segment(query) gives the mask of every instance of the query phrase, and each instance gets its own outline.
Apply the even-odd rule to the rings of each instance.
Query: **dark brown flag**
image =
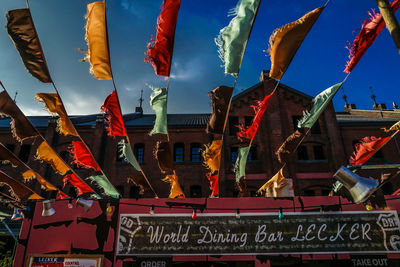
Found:
[[[4,172],[0,171],[0,186],[4,185],[4,184],[10,187],[9,191],[11,195],[19,201],[23,200],[32,199],[42,199],[42,198],[29,188],[26,186],[10,177],[6,174]]]
[[[42,82],[47,83],[51,82],[50,76],[38,36],[29,9],[17,9],[8,11],[7,16],[7,27],[8,33],[18,51],[27,70],[36,78]]]
[[[278,157],[279,162],[284,163],[286,163],[289,159],[292,153],[296,150],[298,146],[301,142],[303,140],[304,134],[299,132],[297,129],[293,134],[292,134],[285,140],[277,151],[276,153]]]
[[[0,114],[2,114],[12,118],[11,125],[11,130],[13,135],[17,140],[21,142],[25,139],[39,135],[39,133],[32,125],[26,117],[11,98],[6,91],[0,92]]]
[[[163,142],[159,141],[156,145],[156,148],[154,152],[155,158],[157,159],[160,170],[164,173],[168,171],[174,171],[173,160],[170,147],[169,142]]]
[[[6,163],[10,162],[11,163],[13,167],[17,167],[22,166],[24,165],[19,158],[18,158],[1,143],[0,144],[0,162],[2,163]]]
[[[223,134],[226,115],[230,100],[232,96],[233,91],[233,87],[220,86],[215,89],[209,92],[209,95],[212,101],[212,113],[206,129],[208,133]]]

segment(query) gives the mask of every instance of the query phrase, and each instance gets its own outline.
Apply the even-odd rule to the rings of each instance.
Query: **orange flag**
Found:
[[[219,170],[220,162],[220,157],[222,144],[222,140],[213,140],[211,144],[212,145],[205,145],[204,148],[205,148],[202,152],[203,159],[204,161],[204,165],[208,167],[212,172],[218,171]]]
[[[270,188],[278,189],[284,186],[286,183],[285,181],[286,179],[283,174],[283,166],[277,173],[260,188],[258,189],[257,193],[261,193],[266,191]],[[276,187],[274,187],[274,184],[276,184]]]
[[[35,99],[45,104],[47,111],[53,115],[58,114],[59,118],[57,121],[57,131],[64,135],[70,135],[79,136],[75,129],[71,121],[68,116],[64,106],[61,100],[59,95],[56,93],[35,93]]]
[[[87,21],[86,28],[86,34],[85,38],[87,42],[88,46],[88,51],[86,56],[84,60],[90,62],[90,73],[94,75],[95,78],[100,79],[112,79],[111,67],[110,62],[108,44],[107,33],[105,2],[94,2],[87,5],[87,12],[86,17]]]
[[[318,18],[322,11],[323,11],[324,7],[320,7],[306,14],[301,18],[282,27],[275,30],[270,37],[269,42],[269,47],[268,51],[271,57],[271,64],[270,77],[277,80],[280,80],[288,67],[291,61],[296,53],[302,42]]]
[[[21,142],[28,138],[34,137],[39,135],[39,132],[32,125],[27,118],[18,107],[6,91],[0,92],[0,115],[4,115],[12,118],[11,123],[11,131],[13,135],[17,140]]]
[[[65,175],[70,168],[69,168],[54,150],[50,147],[46,141],[43,141],[39,146],[37,150],[36,159],[44,161],[51,165],[54,170],[59,173],[63,175]]]
[[[40,183],[42,188],[46,190],[53,191],[58,191],[58,189],[47,181],[37,173],[30,169],[30,170],[25,171],[22,175],[24,179],[24,180],[35,179]]]
[[[167,182],[171,184],[171,190],[169,196],[169,198],[184,197],[184,194],[180,186],[178,181],[178,177],[174,174],[170,175],[166,175],[166,177],[162,180],[165,182]]]

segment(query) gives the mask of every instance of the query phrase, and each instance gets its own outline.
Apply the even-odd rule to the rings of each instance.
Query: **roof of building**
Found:
[[[290,92],[301,96],[310,100],[314,99],[313,98],[313,97],[309,95],[295,89],[289,86],[282,83],[281,84],[280,82],[279,87],[284,89]],[[244,90],[237,94],[233,96],[232,101],[234,101],[238,99],[239,98],[244,96],[263,85],[262,81],[252,86],[245,90]]]
[[[337,115],[336,116],[338,124],[342,126],[373,126],[390,125],[395,123],[400,120],[400,118],[390,117],[378,117],[374,116],[358,115],[348,113],[340,112],[335,114]]]
[[[168,114],[168,127],[173,128],[200,128],[205,127],[209,119],[210,114]],[[155,119],[155,115],[149,114],[131,113],[123,116],[127,128],[149,128],[153,127]],[[100,114],[93,114],[89,115],[80,115],[70,116],[71,120],[76,127],[94,126],[99,118],[101,119],[104,117]],[[50,116],[29,116],[28,118],[35,127],[40,128],[44,128],[48,126],[49,120],[53,118]],[[2,118],[0,121],[0,128],[9,128],[11,120],[10,118]]]

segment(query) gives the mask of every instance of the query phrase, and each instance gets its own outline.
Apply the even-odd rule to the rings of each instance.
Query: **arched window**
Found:
[[[200,185],[192,185],[190,188],[190,197],[193,198],[201,198],[202,196],[202,190]]]
[[[19,154],[19,158],[22,162],[27,163],[28,163],[29,159],[29,157],[31,149],[31,145],[29,144],[22,144]]]
[[[123,185],[120,185],[116,186],[117,191],[119,192],[122,197],[124,197],[124,186]]]
[[[174,161],[177,162],[184,162],[184,144],[182,143],[175,143],[174,146]]]
[[[201,161],[200,148],[200,144],[198,143],[192,143],[191,146],[191,161],[194,162],[199,162]]]
[[[144,149],[145,147],[143,143],[136,143],[134,146],[134,153],[136,158],[138,162],[139,163],[143,163],[144,161]]]
[[[232,147],[230,148],[231,154],[231,162],[234,163],[235,163],[238,156],[238,147]]]

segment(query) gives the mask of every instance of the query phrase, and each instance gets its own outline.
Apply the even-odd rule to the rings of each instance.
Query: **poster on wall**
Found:
[[[318,212],[284,213],[283,219],[276,213],[242,213],[238,219],[234,214],[199,214],[196,220],[191,219],[191,214],[120,214],[117,250],[117,256],[145,255],[212,255],[259,254],[282,254],[291,253],[302,254],[325,253],[400,253],[400,224],[396,211],[362,211],[360,212]]]
[[[79,254],[75,255],[71,254],[58,254],[54,255],[48,254],[43,254],[41,255],[29,255],[28,261],[27,263],[27,267],[103,267],[104,257],[103,255],[85,255]]]

